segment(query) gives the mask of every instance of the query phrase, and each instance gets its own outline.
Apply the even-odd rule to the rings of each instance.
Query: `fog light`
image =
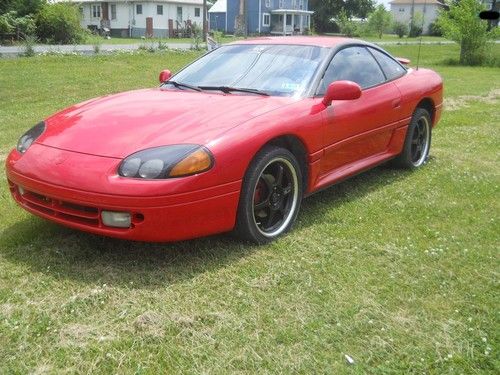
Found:
[[[129,228],[131,225],[131,217],[130,213],[124,212],[101,211],[102,222],[107,226],[122,228]]]
[[[21,196],[24,195],[25,191],[23,187],[22,186],[18,186],[18,191]]]

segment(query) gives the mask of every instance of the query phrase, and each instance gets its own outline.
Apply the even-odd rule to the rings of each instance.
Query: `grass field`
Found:
[[[447,110],[434,132],[430,163],[414,173],[380,167],[306,199],[293,232],[275,243],[260,247],[243,244],[225,235],[173,244],[150,244],[119,241],[81,233],[52,224],[25,213],[12,202],[4,179],[0,186],[0,373],[116,373],[125,374],[198,373],[203,374],[254,373],[365,373],[496,374],[500,373],[498,286],[500,231],[499,222],[500,68],[472,68],[441,65],[442,60],[458,56],[458,48],[453,46],[423,46],[421,65],[435,69],[445,78]],[[174,70],[198,56],[193,52],[95,56],[53,56],[0,60],[0,174],[4,174],[3,160],[25,130],[58,109],[97,95],[155,85],[158,72],[166,67]],[[417,49],[409,46],[393,46],[390,52],[416,60]],[[347,364],[344,355],[354,358],[354,365]]]

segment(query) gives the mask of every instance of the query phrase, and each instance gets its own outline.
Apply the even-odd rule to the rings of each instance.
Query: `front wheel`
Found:
[[[400,167],[410,169],[415,169],[425,164],[428,159],[431,142],[431,131],[432,133],[431,118],[429,112],[422,108],[417,108],[414,113],[410,124],[408,128],[402,153],[395,159],[395,164]]]
[[[260,244],[269,242],[288,231],[293,224],[299,211],[302,197],[302,175],[300,167],[294,155],[287,150],[279,147],[266,146],[254,159],[250,165],[243,181],[237,216],[236,232],[239,237]]]

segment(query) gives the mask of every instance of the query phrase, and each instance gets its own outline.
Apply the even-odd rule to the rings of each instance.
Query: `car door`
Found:
[[[400,117],[400,111],[401,95],[394,83],[388,80],[372,54],[365,46],[349,46],[338,51],[333,58],[325,72],[318,94],[323,94],[330,83],[339,80],[347,80],[357,82],[362,87],[362,95],[359,99],[350,101],[336,101],[325,111],[324,154],[321,164],[321,174],[326,174],[343,167],[349,166],[355,168],[355,163],[374,155],[380,154],[387,150],[393,131]]]

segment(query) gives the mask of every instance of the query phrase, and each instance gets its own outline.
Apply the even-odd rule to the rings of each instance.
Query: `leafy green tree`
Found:
[[[0,14],[4,14],[8,12],[15,11],[18,16],[22,17],[28,15],[34,15],[46,4],[47,0],[0,0]]]
[[[53,4],[45,4],[38,14],[36,19],[37,33],[39,38],[48,42],[67,44],[77,42],[81,40],[83,36],[83,30],[80,24],[80,19],[81,15],[79,9],[74,5],[67,3],[57,3]]]
[[[390,12],[385,9],[384,5],[381,4],[377,6],[376,10],[369,15],[368,20],[368,24],[371,30],[377,34],[379,38],[382,38],[383,33],[390,28],[392,21],[392,17]]]
[[[484,61],[485,55],[485,49],[488,39],[494,38],[498,33],[498,27],[488,32],[488,25],[487,21],[482,20],[477,16],[484,8],[482,4],[476,0],[462,0],[458,2],[451,2],[449,11],[442,11],[437,20],[437,24],[445,37],[454,41],[460,45],[460,64],[467,65],[475,65],[480,64]]]
[[[348,17],[353,17],[366,18],[369,13],[374,10],[374,0],[309,0],[309,9],[314,10],[313,19],[314,26],[317,32],[335,31],[334,29],[335,25],[331,21],[331,19],[338,16],[343,9],[347,13]]]

